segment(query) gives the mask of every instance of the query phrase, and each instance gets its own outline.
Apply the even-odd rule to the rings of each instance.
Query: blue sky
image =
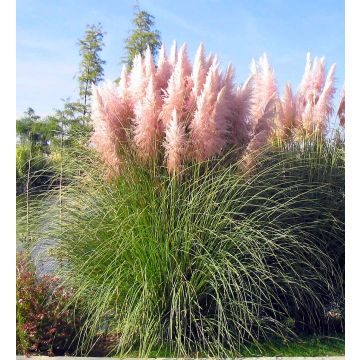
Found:
[[[140,0],[140,6],[155,16],[156,26],[161,33],[162,42],[169,49],[174,38],[180,43],[187,42],[189,47],[189,55],[192,60],[199,42],[203,42],[207,52],[216,52],[224,66],[229,62],[233,63],[236,69],[236,80],[241,83],[249,73],[249,65],[252,58],[258,59],[265,51],[276,73],[280,90],[288,80],[297,88],[304,69],[306,52],[310,51],[312,55],[325,56],[328,66],[333,62],[337,62],[337,87],[341,88],[344,81],[345,66],[344,57],[344,0],[181,0],[174,1],[164,0]],[[28,106],[33,107],[38,114],[44,116],[61,107],[63,98],[77,99],[77,82],[75,78],[80,60],[76,43],[83,35],[86,25],[101,22],[106,33],[104,39],[105,45],[102,56],[105,61],[105,79],[114,79],[118,77],[121,69],[120,58],[124,55],[123,44],[131,25],[134,0],[17,0],[17,117],[21,116]]]

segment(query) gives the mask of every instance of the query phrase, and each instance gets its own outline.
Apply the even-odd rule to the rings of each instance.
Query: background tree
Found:
[[[134,17],[132,21],[134,28],[131,32],[130,36],[127,37],[125,41],[125,48],[126,54],[123,58],[123,63],[127,64],[128,67],[131,68],[135,55],[139,54],[143,55],[147,47],[149,46],[154,57],[156,56],[161,45],[160,34],[158,30],[154,29],[155,22],[154,21],[155,17],[145,11],[140,9],[138,3],[135,7]]]
[[[32,132],[33,132],[33,127],[36,121],[40,120],[40,116],[36,115],[34,109],[30,107],[24,112],[24,117],[21,118],[16,120],[16,132],[20,143],[23,143],[29,140]]]
[[[23,117],[16,121],[17,142],[16,149],[16,176],[17,192],[25,192],[28,198],[30,188],[39,188],[49,183],[49,180],[52,175],[51,144],[55,142],[60,130],[58,118],[51,116],[40,118],[32,108],[28,108]]]
[[[58,125],[56,120],[51,116],[41,119],[40,116],[36,115],[34,110],[32,108],[28,108],[28,110],[24,112],[24,117],[16,120],[16,131],[19,143],[22,144],[29,143],[32,147],[37,146],[44,150],[52,139],[54,135],[58,129]]]
[[[88,25],[83,39],[79,40],[78,43],[80,47],[79,51],[81,58],[78,80],[79,80],[79,92],[83,107],[82,111],[84,116],[89,112],[89,107],[88,105],[91,94],[91,86],[99,83],[103,78],[104,73],[103,66],[106,62],[100,58],[100,53],[104,45],[103,38],[105,34],[100,23],[97,25]]]

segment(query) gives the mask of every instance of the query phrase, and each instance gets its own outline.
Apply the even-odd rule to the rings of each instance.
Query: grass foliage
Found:
[[[274,337],[283,338],[303,332],[327,330],[331,324],[325,316],[328,304],[343,295],[344,197],[344,147],[329,141],[308,141],[269,149],[258,155],[253,168],[245,170],[242,162],[228,163],[230,155],[220,160],[186,165],[178,177],[171,177],[158,163],[142,164],[129,152],[122,166],[122,176],[112,181],[104,181],[104,171],[93,154],[75,156],[72,165],[77,172],[71,172],[61,196],[61,213],[57,204],[44,215],[52,219],[52,225],[45,235],[57,239],[56,255],[60,263],[59,274],[66,284],[74,289],[75,295],[72,302],[85,304],[86,318],[82,328],[79,352],[89,352],[99,331],[116,334],[117,339],[111,352],[123,355],[136,352],[141,358],[164,346],[177,355],[205,354],[211,356],[231,356],[247,346]]]

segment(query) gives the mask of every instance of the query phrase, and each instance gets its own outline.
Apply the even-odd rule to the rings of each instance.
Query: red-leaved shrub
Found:
[[[45,275],[37,278],[34,267],[31,264],[27,256],[23,254],[17,254],[16,289],[17,305],[16,314],[17,340],[16,345],[18,354],[26,354],[45,353],[49,355],[64,354],[74,350],[76,343],[76,331],[80,322],[80,318],[74,314],[74,308],[65,308],[65,304],[71,295],[61,285],[60,287],[58,278]]]

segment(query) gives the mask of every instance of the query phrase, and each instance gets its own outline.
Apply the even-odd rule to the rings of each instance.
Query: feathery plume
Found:
[[[302,79],[298,88],[296,97],[297,99],[298,106],[301,111],[303,111],[306,104],[305,101],[306,95],[308,91],[309,85],[310,87],[311,78],[311,74],[312,64],[310,52],[308,52],[306,56],[306,63],[304,73]]]
[[[130,75],[130,93],[135,104],[137,101],[145,96],[146,86],[146,79],[145,74],[144,63],[142,58],[140,54],[137,54],[134,58],[133,62],[133,66]]]
[[[164,99],[163,108],[162,107],[161,117],[164,128],[166,128],[168,123],[172,117],[172,113],[174,108],[176,109],[178,118],[180,122],[184,121],[186,106],[186,102],[188,98],[189,94],[189,90],[187,86],[188,78],[190,74],[190,65],[187,58],[186,45],[185,43],[181,48],[178,55],[178,59],[175,66],[174,70],[168,82],[168,85]]]
[[[251,122],[252,111],[253,103],[252,104],[253,90],[254,76],[252,73],[248,78],[243,85],[237,88],[235,93],[234,114],[232,118],[232,138],[233,144],[237,147],[242,147],[247,144],[250,138],[249,129],[249,125]]]
[[[195,110],[196,106],[196,99],[200,94],[203,88],[206,79],[207,71],[207,63],[206,61],[204,45],[201,42],[196,53],[192,71],[191,76],[189,80],[189,86],[191,86],[191,90],[187,106],[187,109],[190,114],[189,116],[191,117]]]
[[[206,59],[205,65],[206,73],[207,74],[214,60],[215,56],[215,54],[209,54]]]
[[[225,86],[226,90],[225,91],[225,95],[230,103],[228,104],[232,105],[232,102],[234,98],[234,80],[235,72],[234,68],[232,64],[228,64],[224,75],[221,79],[221,83],[220,87]]]
[[[120,96],[119,88],[115,84],[110,82],[106,82],[103,86],[97,88],[97,96],[94,102],[100,101],[99,99],[101,98],[101,105],[99,108],[103,121],[106,123],[112,135],[117,142],[121,142],[126,141],[126,132],[129,127],[132,113],[131,105],[125,97]],[[121,95],[125,96],[124,92]]]
[[[134,115],[133,110],[133,99],[130,90],[130,81],[126,66],[124,65],[122,69],[120,80],[118,87],[118,94],[121,100],[122,100],[123,108],[123,113],[121,116],[124,120],[123,119],[124,126],[129,127],[130,122]]]
[[[273,128],[274,122],[275,121],[276,107],[278,100],[276,95],[275,93],[269,98],[268,102],[265,107],[263,114],[257,122],[254,132],[255,135],[265,130],[269,133],[270,133]]]
[[[187,45],[185,42],[180,48],[178,54],[178,58],[177,63],[180,63],[181,68],[183,68],[183,71],[185,76],[188,77],[191,75],[191,65],[188,58],[187,49]]]
[[[278,96],[277,87],[274,70],[270,66],[266,54],[264,54],[259,60],[258,65],[252,60],[251,66],[252,72],[254,76],[254,90],[253,97],[254,103],[253,110],[253,122],[252,127],[255,135],[257,132],[258,124],[261,118],[261,122],[265,121],[265,119],[270,122],[269,116],[264,116],[265,112],[265,108],[271,103],[278,101]]]
[[[126,65],[123,65],[120,77],[119,86],[119,93],[123,94],[124,93],[128,90],[129,86],[129,77]]]
[[[197,107],[194,116],[190,125],[192,146],[192,154],[196,159],[200,161],[208,159],[217,154],[220,154],[226,143],[226,136],[228,129],[228,125],[226,117],[228,113],[224,96],[225,94],[225,86],[220,89],[221,81],[218,67],[218,63],[215,59],[209,70],[203,90],[197,101]]]
[[[317,102],[321,91],[324,85],[325,77],[325,61],[324,57],[321,58],[315,57],[313,63],[311,63],[310,55],[308,52],[307,59],[304,74],[300,85],[298,89],[297,98],[298,108],[301,114],[303,112],[306,106],[307,102],[311,101],[314,105]]]
[[[92,90],[92,100],[91,104],[92,112],[92,119],[94,131],[91,137],[90,141],[95,147],[105,164],[109,165],[110,169],[117,174],[119,170],[119,166],[120,162],[118,155],[117,148],[118,146],[116,141],[114,140],[114,136],[108,124],[105,119],[106,112],[104,106],[104,102],[102,97],[99,92],[98,88],[95,85]]]
[[[314,130],[313,121],[314,108],[315,106],[313,102],[312,101],[308,101],[305,105],[305,109],[303,111],[301,115],[302,126],[303,130],[305,130],[307,134],[312,134]]]
[[[205,51],[203,43],[200,43],[196,53],[192,71],[191,78],[193,82],[193,86],[192,93],[195,98],[201,93],[204,84],[206,79],[207,70],[207,66],[205,54]]]
[[[160,103],[160,98],[154,83],[154,76],[151,74],[146,90],[146,94],[143,99],[139,99],[135,106],[134,113],[135,111],[134,128],[134,141],[139,151],[139,155],[144,159],[153,158],[156,154],[156,152],[160,135],[159,116],[161,104]]]
[[[311,99],[315,104],[318,100],[321,92],[324,86],[325,76],[325,61],[324,57],[320,58],[321,59],[315,58],[314,61],[312,75],[311,90],[309,94]]]
[[[320,131],[318,132],[323,133],[327,130],[328,121],[333,112],[333,108],[332,101],[335,91],[334,83],[334,79],[336,64],[333,64],[329,71],[322,91],[317,102],[316,103],[314,108],[313,119],[315,131]]]
[[[159,53],[158,64],[156,72],[156,82],[157,88],[160,92],[162,95],[167,87],[168,81],[171,75],[171,65],[169,61],[167,60],[166,53],[164,45],[162,45],[160,50]]]
[[[233,130],[234,117],[236,116],[237,109],[237,105],[236,92],[234,88],[234,81],[235,71],[233,65],[229,64],[226,69],[224,76],[221,76],[220,81],[220,87],[224,87],[224,98],[222,102],[228,111],[224,114],[226,126],[229,128],[223,134],[229,139],[226,139],[226,143],[229,144],[233,142],[230,135],[235,135],[229,132]]]
[[[185,129],[184,125],[179,122],[176,109],[174,109],[172,115],[171,119],[167,125],[164,145],[165,149],[165,156],[167,163],[167,167],[170,174],[176,174],[180,171],[182,162],[184,160],[187,149],[187,143]]]
[[[296,100],[292,93],[291,84],[287,83],[284,89],[284,94],[279,104],[279,108],[278,115],[276,119],[276,127],[279,131],[280,137],[284,140],[288,139],[291,134],[292,129],[297,128]]]
[[[341,97],[337,112],[337,116],[338,116],[340,122],[340,126],[345,127],[345,89],[344,87],[341,93]]]
[[[269,100],[265,107],[262,117],[258,120],[256,131],[255,129],[255,134],[251,139],[247,146],[245,151],[243,161],[247,169],[252,166],[258,152],[268,143],[272,129],[272,126],[270,125],[274,119],[275,113],[275,105],[277,100],[275,94],[269,99]]]
[[[151,78],[149,77],[154,77],[155,80],[155,66],[152,53],[151,52],[150,47],[148,46],[145,52],[144,61],[144,69],[145,77],[147,80]]]
[[[196,99],[200,94],[205,83],[207,71],[207,66],[205,54],[205,49],[203,43],[200,43],[200,44],[196,52],[194,63],[191,75],[192,85],[192,90],[191,94],[192,100]]]

